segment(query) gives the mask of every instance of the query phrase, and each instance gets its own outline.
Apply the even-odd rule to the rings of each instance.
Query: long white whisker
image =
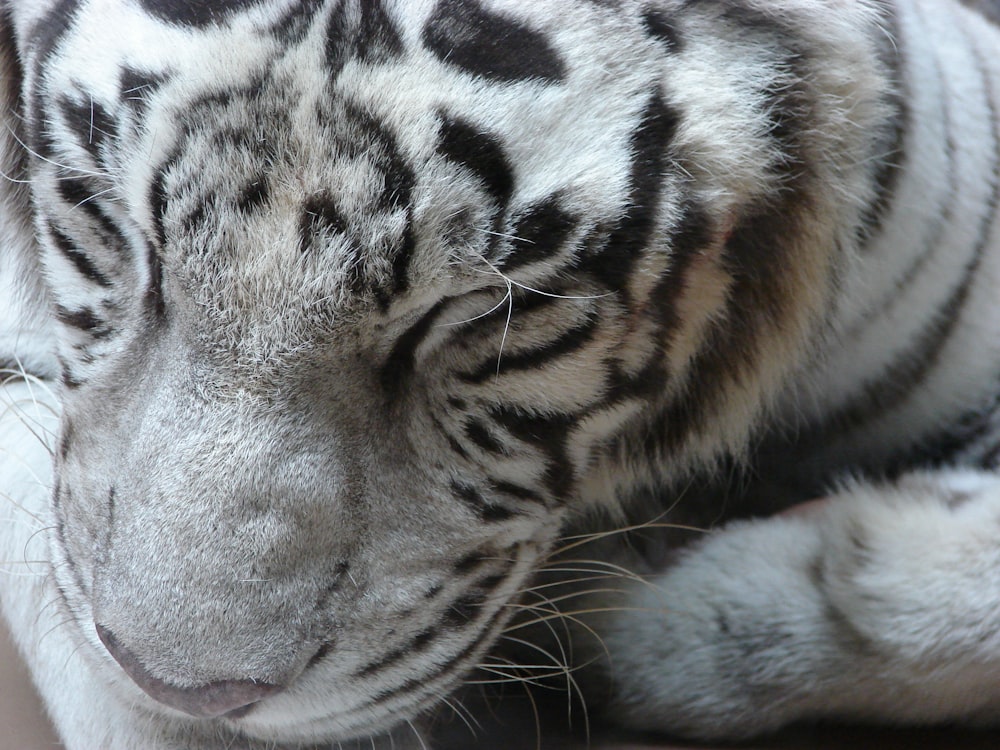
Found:
[[[13,129],[8,126],[7,129],[15,141],[28,153],[35,158],[58,168],[71,172],[75,172],[84,175],[104,179],[108,177],[106,173],[88,170],[59,163],[40,154],[28,146],[17,134]]]
[[[508,294],[503,297],[499,302],[487,311],[474,317],[453,322],[437,324],[435,327],[449,327],[461,325],[475,321],[488,316],[497,310],[506,303],[509,297],[509,290]]]
[[[600,299],[614,295],[614,292],[607,292],[602,294],[592,295],[566,295],[558,294],[537,289],[513,279],[494,266],[489,260],[481,257],[482,262],[486,264],[491,270],[487,272],[480,269],[472,268],[471,270],[476,273],[486,274],[499,277],[507,284],[514,287],[543,296],[557,299],[576,300],[591,300]]]

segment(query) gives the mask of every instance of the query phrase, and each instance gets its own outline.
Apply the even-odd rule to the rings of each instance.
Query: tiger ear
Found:
[[[28,373],[45,378],[57,376],[58,366],[54,352],[54,336],[48,314],[49,304],[40,264],[39,248],[33,224],[27,149],[24,135],[25,123],[22,104],[22,69],[17,52],[13,23],[4,8],[0,13],[0,381],[12,373]]]

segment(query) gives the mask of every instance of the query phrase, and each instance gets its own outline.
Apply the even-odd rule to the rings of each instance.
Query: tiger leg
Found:
[[[799,719],[838,718],[915,723],[951,721],[990,722],[1000,711],[1000,476],[969,471],[910,474],[887,486],[854,485],[808,512],[731,525],[705,539],[672,568],[644,584],[633,584],[626,600],[606,603],[616,611],[594,624],[602,636],[615,716],[635,728],[672,732],[707,739],[740,737],[772,730]]]

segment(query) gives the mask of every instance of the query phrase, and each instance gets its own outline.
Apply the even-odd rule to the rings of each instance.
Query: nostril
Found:
[[[145,692],[159,702],[197,717],[207,718],[228,715],[233,718],[245,715],[255,703],[283,689],[280,685],[245,679],[215,681],[191,687],[182,687],[171,684],[152,675],[135,655],[122,645],[109,629],[98,624],[96,628],[100,640],[130,678]]]

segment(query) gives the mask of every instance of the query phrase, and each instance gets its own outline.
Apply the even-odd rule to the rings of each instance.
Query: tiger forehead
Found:
[[[356,85],[377,67],[398,71],[389,88],[409,86],[401,72],[419,66],[428,73],[443,63],[465,80],[459,90],[478,78],[492,85],[521,81],[548,86],[562,81],[566,68],[546,36],[509,12],[495,13],[463,0],[397,8],[378,2],[343,2],[322,7],[303,3],[294,14],[296,23],[271,30],[285,39],[284,51],[254,81],[209,94],[175,111],[180,135],[170,158],[159,169],[152,208],[167,260],[192,279],[218,278],[231,291],[240,284],[279,292],[298,286],[313,287],[326,305],[396,298],[409,287],[412,256],[420,249],[425,286],[435,269],[444,270],[452,253],[445,236],[456,226],[443,215],[463,217],[464,224],[488,232],[513,195],[515,175],[500,138],[479,124],[453,128],[442,99],[454,98],[455,82],[427,81],[427,90],[441,93],[415,106],[391,105],[374,79],[359,92]],[[449,170],[428,170],[428,162],[442,156],[471,169],[484,191],[477,210],[451,191],[435,186],[416,197],[418,170],[428,183],[453,180]],[[455,151],[439,141],[453,134],[474,134]],[[519,55],[499,54],[497,35],[518,48]],[[415,211],[424,209],[423,241],[418,248]],[[475,256],[478,249],[465,230],[464,252]],[[225,295],[212,290],[211,307],[226,305]],[[182,13],[171,22],[200,26]],[[409,159],[401,153],[399,134],[406,141]],[[234,300],[250,300],[254,295],[235,293]],[[421,30],[415,39],[410,24]]]
[[[292,221],[298,231],[296,246],[301,253],[315,248],[319,236],[330,233],[363,232],[366,226],[378,224],[381,217],[409,209],[416,178],[413,168],[403,159],[392,135],[372,117],[346,102],[334,100],[321,105],[297,104],[278,94],[254,92],[235,101],[230,96],[225,103],[197,103],[182,125],[183,133],[172,157],[163,165],[165,238],[189,236],[209,228],[217,232],[229,224],[248,228],[250,237],[259,237],[253,219],[278,214]]]
[[[296,2],[294,16],[274,26],[275,16],[236,5],[217,8],[208,24],[170,16],[173,49],[154,65],[144,51],[121,49],[114,86],[122,95],[115,111],[121,137],[87,149],[98,163],[110,155],[129,214],[159,258],[172,307],[193,299],[204,329],[249,351],[298,348],[326,334],[335,321],[371,323],[370,311],[388,312],[393,321],[473,289],[501,285],[498,269],[532,285],[546,286],[552,261],[600,250],[631,202],[642,201],[642,226],[677,218],[667,205],[673,193],[659,188],[647,196],[632,185],[638,173],[632,164],[658,164],[641,133],[655,132],[658,153],[679,129],[660,74],[660,37],[636,15],[605,27],[575,19],[565,27],[535,7],[510,3],[487,6],[462,0],[405,3],[348,0],[334,3]],[[72,118],[56,118],[89,146],[95,120],[106,131],[99,96],[77,96]],[[109,223],[88,197],[75,215],[101,228]],[[240,59],[216,61],[218,39]],[[634,42],[626,60],[614,40]],[[603,62],[596,70],[583,50],[593,50]],[[102,27],[88,27],[89,46]],[[580,14],[599,14],[594,5],[584,5]],[[668,179],[666,167],[649,178]]]

